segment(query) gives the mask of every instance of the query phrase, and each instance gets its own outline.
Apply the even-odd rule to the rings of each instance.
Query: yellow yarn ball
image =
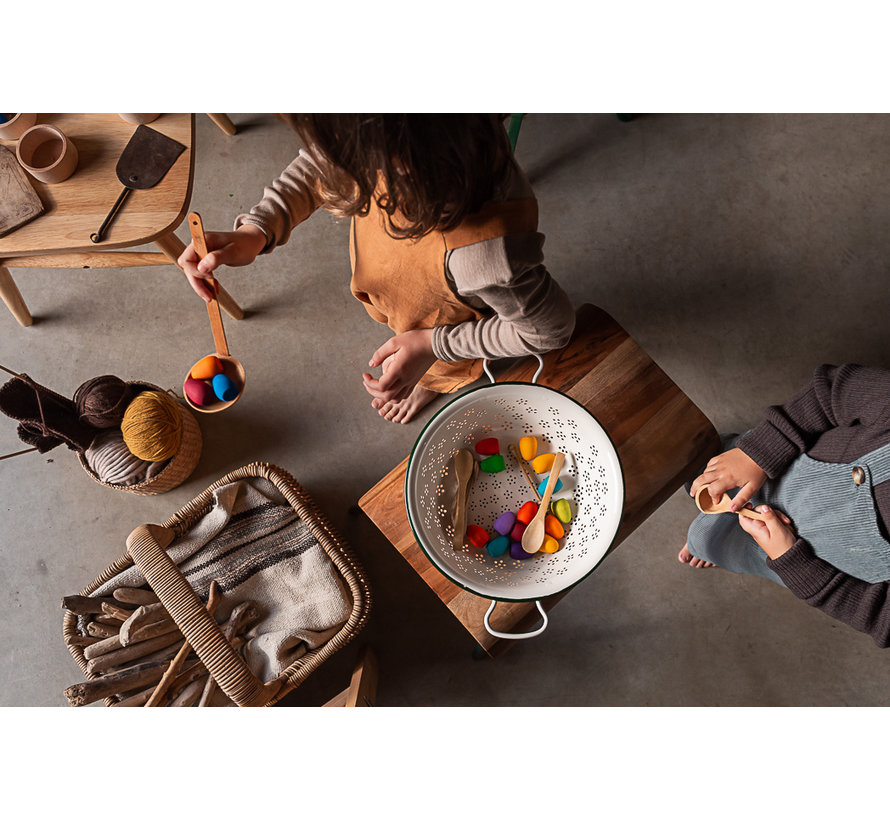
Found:
[[[131,401],[126,410],[121,425],[124,442],[133,455],[146,461],[162,461],[172,457],[179,451],[182,435],[182,421],[180,412],[174,400],[166,394],[158,391],[147,390],[140,393]]]

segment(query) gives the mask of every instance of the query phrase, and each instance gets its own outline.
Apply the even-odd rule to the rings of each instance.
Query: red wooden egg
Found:
[[[494,455],[500,453],[499,442],[497,438],[486,438],[479,441],[475,444],[475,449],[478,454],[483,455]]]
[[[484,529],[475,525],[468,525],[466,536],[471,545],[479,549],[483,548],[490,539],[489,533]]]

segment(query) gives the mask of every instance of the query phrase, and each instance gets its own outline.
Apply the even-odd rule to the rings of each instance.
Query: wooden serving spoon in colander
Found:
[[[544,542],[545,530],[545,518],[547,514],[550,500],[565,458],[563,453],[557,452],[548,477],[544,494],[539,505],[538,510],[523,532],[521,540],[522,549],[528,553],[534,553],[538,551]]]

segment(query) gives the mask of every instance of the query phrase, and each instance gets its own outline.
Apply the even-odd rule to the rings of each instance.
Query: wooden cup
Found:
[[[125,122],[132,124],[146,124],[151,122],[158,118],[161,114],[120,113],[117,115]]]
[[[20,113],[7,114],[8,121],[0,124],[0,139],[9,140],[14,140],[18,139],[30,128],[36,124],[37,118],[37,114]]]
[[[47,184],[56,184],[68,179],[74,172],[78,163],[78,152],[74,143],[59,129],[50,125],[35,125],[27,130],[20,139],[16,148],[17,158],[22,167],[38,180]]]

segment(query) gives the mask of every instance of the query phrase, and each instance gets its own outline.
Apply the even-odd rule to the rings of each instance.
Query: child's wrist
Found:
[[[236,233],[244,234],[249,238],[251,250],[256,249],[257,256],[263,251],[266,246],[268,239],[264,231],[256,225],[251,223],[245,223],[236,228]]]

